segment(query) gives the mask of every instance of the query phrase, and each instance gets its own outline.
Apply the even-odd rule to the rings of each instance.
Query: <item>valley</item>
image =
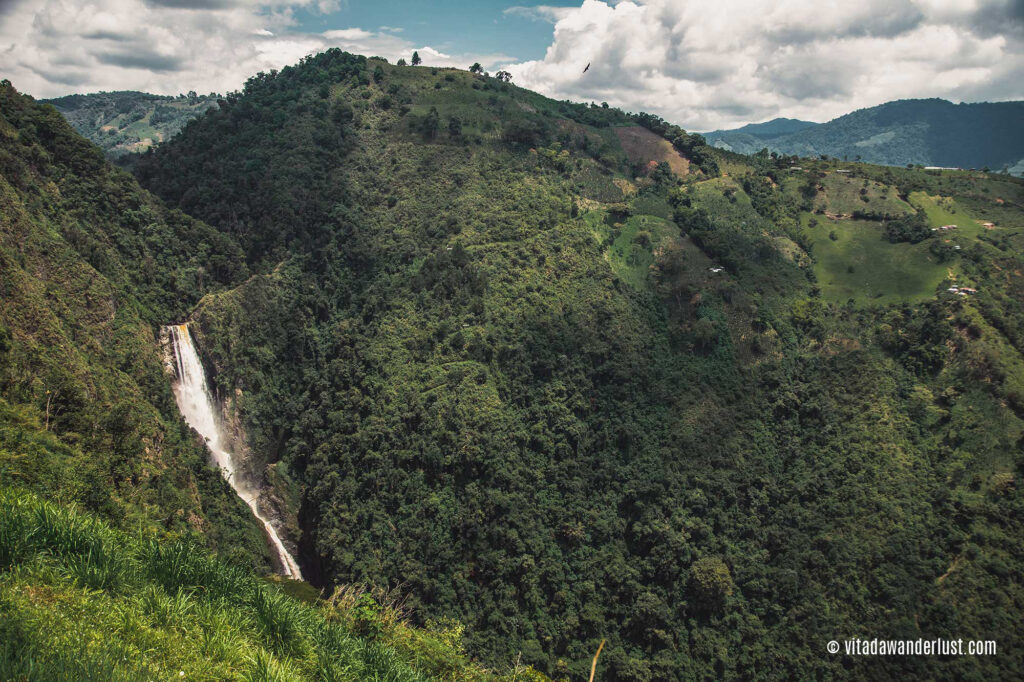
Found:
[[[601,680],[999,678],[1024,668],[1019,640],[1024,403],[1024,181],[998,172],[929,170],[763,152],[744,155],[716,148],[657,116],[552,99],[479,72],[403,65],[329,49],[275,72],[260,73],[152,150],[117,170],[56,113],[5,83],[0,90],[0,250],[4,304],[0,314],[0,615],[0,634],[29,653],[0,648],[0,673],[68,669],[75,656],[111,678],[131,672],[104,645],[58,634],[68,607],[86,613],[89,632],[113,631],[136,671],[181,671],[208,679],[586,679],[599,646]],[[999,657],[829,657],[824,643],[865,633],[881,638],[970,637],[999,640]]]

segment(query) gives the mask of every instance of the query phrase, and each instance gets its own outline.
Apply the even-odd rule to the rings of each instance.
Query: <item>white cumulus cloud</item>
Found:
[[[517,7],[510,11],[554,20],[553,40],[542,59],[506,65],[518,84],[559,99],[605,101],[629,110],[653,112],[692,130],[707,130],[784,116],[823,121],[859,108],[901,98],[943,97],[955,100],[1002,100],[1024,98],[1024,5],[1018,0],[860,0],[856,2],[828,0],[643,0],[621,1],[584,0],[579,8]]]
[[[292,65],[306,55],[334,47],[369,56],[382,56],[393,62],[418,50],[426,65],[467,67],[478,60],[488,69],[512,58],[506,54],[446,54],[427,45],[418,45],[397,35],[398,29],[384,27],[374,30],[348,26],[317,33],[301,31],[293,15],[298,8],[327,13],[339,8],[337,0],[0,0],[0,77],[10,79],[19,90],[40,98],[105,90],[139,90],[161,94],[176,94],[189,91],[222,93],[239,89],[247,78],[258,72]]]
[[[0,0],[0,77],[9,78],[20,90],[41,97],[102,90],[134,89],[169,94],[236,90],[253,74],[293,64],[306,55],[332,47],[394,61],[418,50],[426,65],[465,67],[479,61],[487,70],[508,69],[519,84],[559,99],[606,102],[628,110],[653,112],[692,130],[707,130],[784,116],[822,121],[858,108],[900,98],[940,96],[955,100],[1024,99],[1024,2],[1017,0],[586,0],[576,7],[510,5],[505,15],[536,18],[535,31],[554,31],[544,58],[517,63],[496,46],[490,54],[467,53],[452,45],[416,44],[395,27],[335,26],[321,33],[301,30],[295,11],[330,12],[341,5],[337,0]]]

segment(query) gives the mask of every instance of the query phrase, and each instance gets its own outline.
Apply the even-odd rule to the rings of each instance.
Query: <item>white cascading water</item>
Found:
[[[188,424],[203,436],[215,462],[230,485],[262,523],[284,574],[293,579],[302,580],[301,572],[296,562],[285,547],[275,528],[260,512],[257,505],[258,491],[248,485],[237,475],[232,453],[226,449],[213,399],[206,382],[205,372],[196,350],[187,324],[173,326],[169,328],[176,363],[177,379],[172,386],[179,409]]]

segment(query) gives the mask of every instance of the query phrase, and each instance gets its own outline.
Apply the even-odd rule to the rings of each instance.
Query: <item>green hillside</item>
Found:
[[[77,135],[54,109],[33,103],[5,82],[0,85],[0,255],[0,482],[25,484],[40,493],[104,515],[125,528],[150,527],[181,535],[196,535],[234,559],[258,566],[265,562],[261,532],[216,473],[179,418],[164,371],[155,332],[159,323],[182,318],[204,293],[244,280],[246,269],[236,244],[207,225],[167,208],[137,185],[131,176],[110,166],[98,149]]]
[[[803,127],[779,125],[775,122],[710,133],[706,136],[710,144],[735,152],[752,154],[766,147],[771,151],[804,157],[828,156],[871,163],[901,166],[908,164],[945,167],[1007,169],[1018,176],[1024,174],[1024,136],[1020,123],[1024,118],[1024,102],[969,103],[955,104],[939,99],[900,100],[856,111],[822,124]]]
[[[204,296],[191,315],[218,387],[243,391],[249,440],[299,488],[303,572],[316,584],[403,585],[416,622],[450,617],[464,624],[467,650],[489,665],[518,659],[556,677],[586,679],[596,646],[607,638],[598,673],[606,680],[1013,677],[1024,667],[1019,639],[1022,501],[1017,483],[1024,460],[1024,318],[1018,214],[1024,205],[1024,185],[1010,178],[711,152],[700,139],[652,117],[551,100],[495,79],[455,70],[403,67],[330,50],[277,73],[261,74],[137,165],[142,185],[238,241],[253,276],[240,286]],[[962,637],[999,641],[999,657],[830,658],[823,644],[848,637]],[[932,231],[930,202],[997,225],[944,237]],[[686,163],[673,164],[636,126],[666,138]],[[955,283],[978,291],[960,296],[946,290]]]
[[[99,147],[112,159],[130,164],[132,157],[172,137],[190,121],[217,106],[218,94],[197,95],[193,92],[176,97],[155,95],[132,91],[119,91],[67,96],[43,101],[52,105],[67,118],[76,131]]]
[[[162,203],[105,160],[101,151],[77,135],[56,111],[19,94],[7,81],[0,83],[0,491],[0,680],[194,680],[542,680],[547,678],[510,659],[494,673],[472,663],[462,649],[461,626],[451,619],[432,621],[428,630],[409,627],[399,593],[354,584],[328,593],[328,600],[304,583],[267,581],[270,565],[263,530],[209,462],[207,452],[178,415],[155,335],[159,325],[184,318],[202,295],[226,291],[249,277],[242,254],[232,239]]]

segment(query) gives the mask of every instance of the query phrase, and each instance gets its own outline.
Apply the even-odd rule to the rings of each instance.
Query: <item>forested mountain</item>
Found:
[[[902,166],[908,164],[961,168],[989,168],[997,172],[1005,168],[1018,175],[1024,174],[1024,102],[970,103],[953,104],[941,99],[902,100],[856,111],[823,124],[794,129],[771,125],[784,119],[728,131],[715,131],[706,135],[709,144],[736,152],[752,154],[766,147],[771,151],[808,157],[823,155],[871,163]]]
[[[398,603],[381,591],[352,587],[323,599],[302,583],[267,583],[267,551],[261,526],[210,463],[206,449],[179,416],[162,363],[157,328],[183,319],[203,295],[227,290],[248,280],[246,261],[233,238],[162,203],[105,160],[102,151],[79,136],[52,107],[38,104],[5,81],[0,82],[0,680],[150,680],[154,679],[339,680],[389,679],[415,682],[440,679],[543,681],[547,678],[509,659],[498,675],[470,662],[462,651],[458,627],[444,620],[423,631],[407,626]]]
[[[112,159],[130,164],[134,156],[172,137],[189,121],[200,116],[208,110],[217,106],[218,94],[198,95],[194,92],[173,97],[130,91],[119,91],[79,95],[71,95],[44,101],[56,107],[80,134],[101,148]]]
[[[748,124],[736,129],[726,130],[719,130],[703,133],[708,142],[722,148],[731,149],[738,152],[752,154],[763,148],[763,144],[759,147],[753,147],[757,140],[769,139],[779,137],[807,129],[819,125],[813,122],[787,118],[776,118],[762,123]],[[717,143],[724,141],[730,146]]]
[[[585,679],[602,638],[601,680],[824,678],[857,675],[878,679],[1014,677],[1024,668],[1021,643],[1022,498],[1017,481],[1024,463],[1024,236],[1024,185],[1011,178],[803,160],[719,153],[656,117],[553,101],[494,78],[453,70],[397,66],[332,50],[280,71],[261,75],[139,162],[135,172],[145,187],[239,243],[252,278],[207,294],[189,315],[221,393],[240,392],[249,440],[299,491],[303,573],[318,585],[359,583],[402,588],[415,619],[463,622],[468,650],[488,663],[521,659],[558,678]],[[967,637],[999,641],[998,657],[829,657],[827,641],[855,638]]]
[[[262,562],[262,538],[232,494],[207,466],[205,454],[182,426],[165,377],[155,333],[157,325],[184,317],[204,293],[244,281],[248,270],[233,239],[176,210],[169,209],[105,160],[101,151],[76,134],[56,110],[35,103],[4,81],[0,87],[0,198],[3,204],[0,213],[0,408],[5,413],[0,434],[0,470],[8,481],[31,481],[38,493],[79,504],[131,527],[141,524],[181,533],[198,533],[236,558]]]

